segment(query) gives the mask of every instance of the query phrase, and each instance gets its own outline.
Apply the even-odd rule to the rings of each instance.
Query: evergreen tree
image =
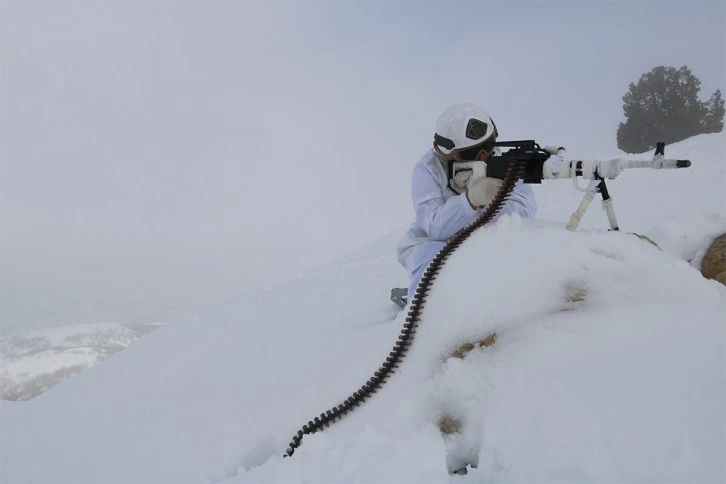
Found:
[[[706,104],[707,112],[704,118],[704,133],[712,133],[721,132],[723,129],[723,120],[725,112],[724,101],[721,96],[721,92],[717,89]]]
[[[693,75],[687,65],[677,69],[673,67],[659,66],[642,75],[637,84],[631,83],[628,91],[623,98],[623,108],[626,119],[625,123],[620,123],[617,132],[618,147],[625,152],[638,153],[651,150],[658,141],[673,143],[701,133],[720,131],[723,127],[724,103],[718,90],[713,94],[708,102],[704,103],[698,99],[701,81]]]

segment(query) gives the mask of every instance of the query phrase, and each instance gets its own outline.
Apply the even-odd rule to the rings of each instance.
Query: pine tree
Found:
[[[721,92],[717,89],[706,104],[707,112],[704,118],[704,133],[712,133],[721,132],[723,129],[723,123],[724,115],[726,111],[724,107],[724,101],[721,96]]]
[[[617,132],[618,147],[625,152],[638,153],[651,150],[658,141],[673,143],[701,133],[719,131],[723,128],[724,106],[720,91],[716,91],[705,104],[698,99],[701,81],[693,75],[687,65],[677,69],[673,67],[657,66],[647,73],[642,75],[637,83],[631,83],[628,91],[623,98],[623,108],[626,119],[625,123],[620,123]]]

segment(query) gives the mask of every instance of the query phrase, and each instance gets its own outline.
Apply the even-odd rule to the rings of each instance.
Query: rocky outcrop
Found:
[[[715,280],[726,285],[726,232],[718,237],[716,237],[707,250],[701,263],[701,272],[705,278]]]

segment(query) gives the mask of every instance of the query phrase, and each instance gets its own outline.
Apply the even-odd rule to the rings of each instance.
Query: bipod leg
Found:
[[[603,200],[602,205],[607,215],[610,225],[610,230],[619,231],[619,227],[617,219],[612,202],[612,198],[610,197],[604,178],[598,182],[597,189],[601,193]]]
[[[595,196],[598,190],[599,182],[596,180],[592,180],[585,191],[585,194],[578,208],[571,216],[569,221],[566,226],[566,229],[572,231],[576,230],[581,220]]]

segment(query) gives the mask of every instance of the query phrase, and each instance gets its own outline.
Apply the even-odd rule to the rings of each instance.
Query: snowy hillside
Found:
[[[133,325],[134,329],[113,322],[102,323],[74,325],[35,331],[0,338],[0,397],[4,400],[28,400],[59,384],[81,371],[91,367],[127,347],[143,335],[163,324]]]
[[[299,426],[347,397],[371,376],[392,348],[406,316],[387,300],[390,287],[406,285],[404,270],[395,262],[395,246],[401,233],[394,233],[295,279],[209,308],[201,315],[160,328],[97,366],[27,402],[0,402],[0,482],[191,482],[488,482],[497,481],[722,482],[726,480],[726,287],[702,277],[696,268],[707,244],[726,229],[726,135],[702,135],[666,148],[666,155],[694,160],[690,170],[633,170],[608,183],[623,232],[608,232],[606,215],[594,204],[576,233],[562,228],[582,196],[566,180],[535,187],[541,209],[535,222],[508,217],[472,236],[447,262],[429,296],[413,346],[398,371],[375,397],[327,431],[306,437],[291,459],[281,457]],[[466,476],[448,476],[447,461],[479,465]],[[443,437],[441,422],[452,422],[459,432]],[[649,235],[662,250],[627,232]],[[477,344],[495,334],[490,347]],[[468,343],[468,353],[451,356]]]

